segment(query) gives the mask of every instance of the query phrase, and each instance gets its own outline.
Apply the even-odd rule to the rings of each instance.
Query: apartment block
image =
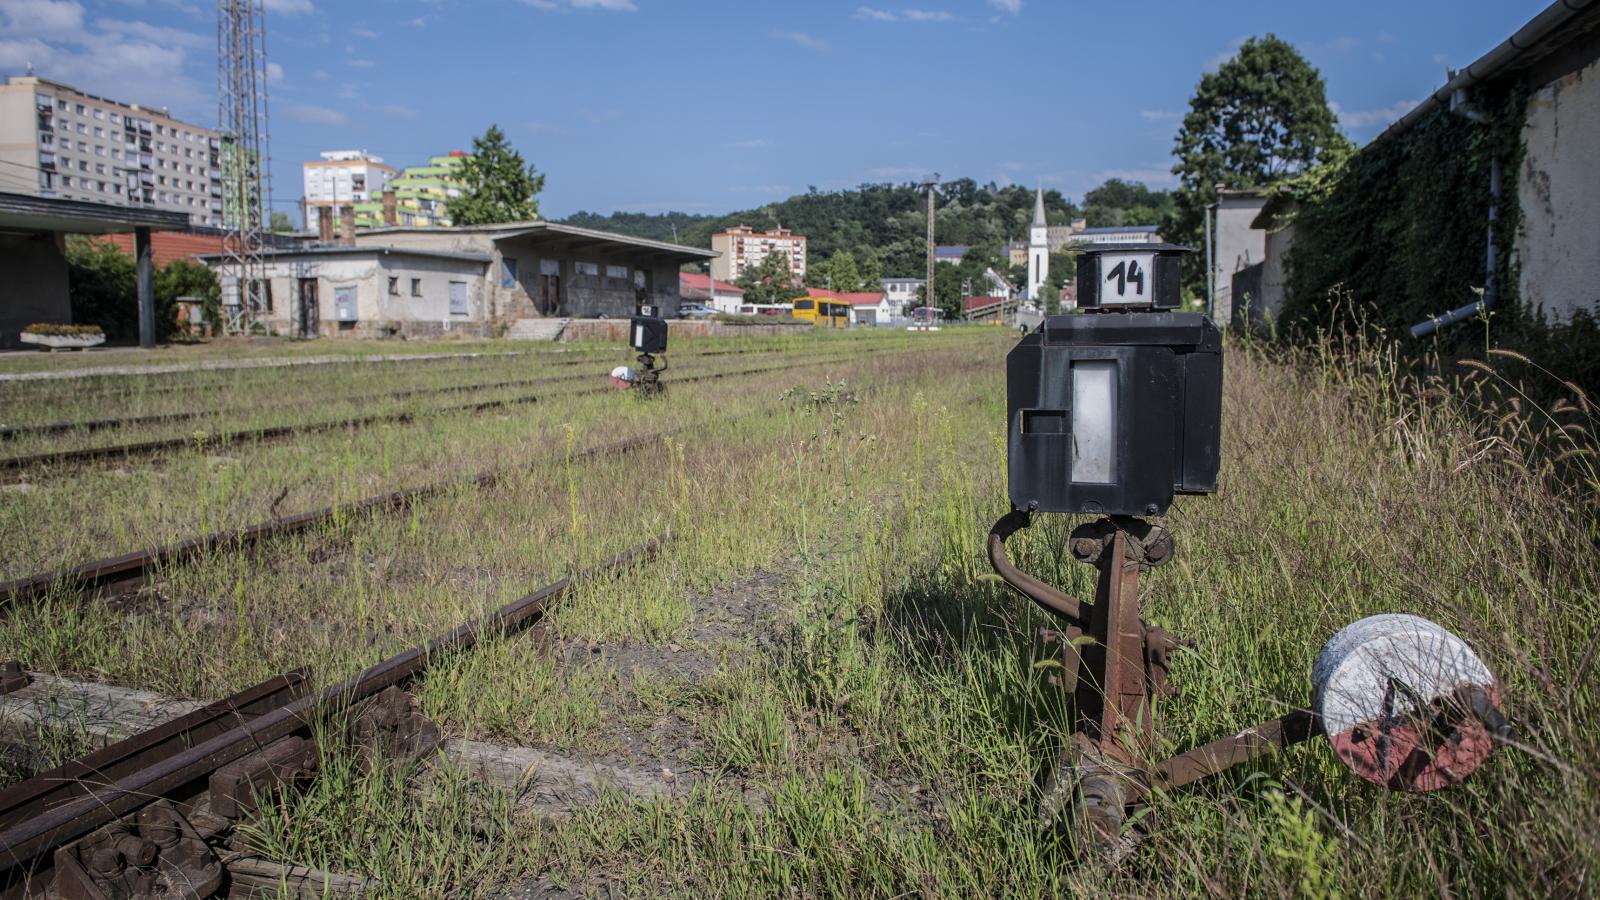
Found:
[[[460,195],[460,182],[456,171],[468,154],[462,151],[453,151],[445,155],[431,157],[426,165],[406,167],[387,184],[387,190],[395,193],[396,213],[394,225],[405,227],[449,227],[452,223],[448,214],[448,201]],[[372,200],[355,203],[356,226],[364,228],[382,227],[387,224],[384,220],[381,199],[376,194]]]
[[[223,226],[223,140],[220,132],[174,119],[167,111],[103,98],[35,76],[12,76],[0,88],[0,191],[184,213],[192,226]]]
[[[790,272],[797,281],[803,279],[806,271],[807,243],[806,236],[793,234],[789,229],[779,228],[758,232],[745,224],[712,235],[712,249],[720,254],[711,261],[712,277],[725,281],[736,281],[748,271],[761,265],[769,254],[780,253],[788,259]]]
[[[319,153],[320,159],[303,163],[305,228],[315,230],[318,226],[319,208],[333,208],[337,218],[337,207],[344,205],[368,204],[377,199],[399,173],[394,167],[384,164],[383,159],[364,150],[338,150]],[[370,227],[379,223],[361,222],[358,216],[358,224]]]

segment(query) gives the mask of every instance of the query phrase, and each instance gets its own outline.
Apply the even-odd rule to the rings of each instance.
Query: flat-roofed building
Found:
[[[30,75],[10,77],[0,90],[0,190],[51,198],[184,213],[191,225],[219,227],[224,224],[222,177],[223,138],[219,132],[177,120],[165,109],[126,103],[82,92],[70,86]]]
[[[807,262],[807,238],[780,227],[757,233],[751,226],[740,225],[712,235],[712,249],[719,254],[712,262],[712,278],[730,282],[738,281],[747,272],[760,266],[771,253],[781,254],[787,259],[792,278],[797,282],[805,277]]]
[[[339,206],[369,203],[381,195],[398,173],[394,167],[385,164],[382,157],[373,155],[364,150],[339,150],[319,153],[320,159],[303,163],[305,228],[316,231],[321,208],[332,208],[336,219]],[[382,224],[378,221],[362,221],[359,214],[362,208],[358,207],[357,226],[368,226]]]
[[[301,336],[426,337],[455,333],[487,338],[525,322],[564,318],[621,318],[634,314],[641,299],[660,308],[664,316],[676,317],[680,300],[679,266],[691,262],[704,263],[711,251],[546,222],[536,221],[472,227],[391,227],[357,231],[352,242],[280,249],[263,253],[266,280],[253,291],[260,305],[253,318],[278,333]],[[221,260],[211,255],[204,260],[215,267]]]

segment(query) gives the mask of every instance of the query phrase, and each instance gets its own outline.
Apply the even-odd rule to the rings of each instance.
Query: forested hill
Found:
[[[781,226],[808,237],[808,256],[813,262],[830,259],[837,250],[845,250],[858,260],[877,254],[885,276],[920,276],[925,270],[925,204],[919,184],[864,184],[854,189],[826,192],[814,190],[760,207],[719,216],[704,216],[675,212],[654,215],[622,212],[606,215],[582,211],[561,221],[567,224],[709,248],[711,234],[732,225],[747,224],[759,230]],[[999,257],[1005,243],[1025,240],[1034,209],[1034,190],[1020,185],[981,185],[969,178],[941,183],[935,237],[940,245],[960,244],[979,248],[983,257]],[[1113,180],[1086,195],[1083,212],[1093,225],[1156,224],[1170,206],[1169,194]],[[1081,213],[1079,207],[1055,189],[1044,192],[1049,224],[1067,224]]]

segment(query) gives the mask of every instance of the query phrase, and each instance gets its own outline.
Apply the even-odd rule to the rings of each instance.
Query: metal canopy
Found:
[[[0,192],[0,231],[33,233],[44,232],[79,234],[103,234],[132,232],[139,228],[147,228],[153,231],[183,230],[189,227],[189,218],[185,213],[134,208]]]

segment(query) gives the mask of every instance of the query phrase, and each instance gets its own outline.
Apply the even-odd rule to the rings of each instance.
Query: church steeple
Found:
[[[1042,297],[1044,286],[1048,278],[1049,268],[1049,246],[1048,231],[1042,187],[1036,189],[1036,201],[1033,221],[1029,230],[1029,252],[1028,297],[1036,301]]]

